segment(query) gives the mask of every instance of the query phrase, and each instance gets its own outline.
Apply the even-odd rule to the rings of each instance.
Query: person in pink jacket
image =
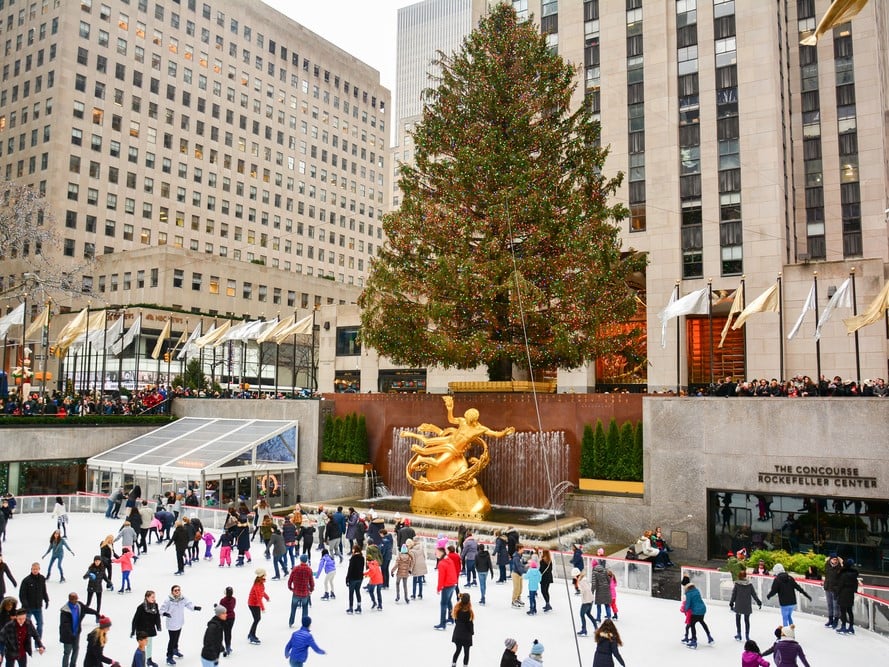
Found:
[[[751,640],[747,640],[744,646],[744,650],[742,654],[742,667],[769,667],[770,663],[762,657],[761,652],[756,642]]]
[[[133,563],[135,558],[133,553],[129,547],[123,547],[120,558],[113,559],[113,563],[119,564],[122,576],[122,581],[118,593],[123,594],[126,592],[131,592],[131,588],[130,575],[133,568]]]
[[[616,601],[618,583],[614,572],[609,569],[606,569],[606,574],[608,575],[609,579],[611,598],[611,602],[612,618],[616,620],[618,617],[618,609]]]

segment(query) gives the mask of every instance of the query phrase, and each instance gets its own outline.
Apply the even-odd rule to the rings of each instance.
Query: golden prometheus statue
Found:
[[[482,520],[491,508],[491,504],[478,482],[477,477],[490,462],[489,449],[483,435],[499,438],[515,433],[514,426],[495,432],[479,422],[479,411],[474,408],[467,409],[463,417],[453,417],[453,396],[444,396],[443,400],[447,409],[448,422],[455,425],[443,429],[433,424],[421,424],[418,428],[419,433],[403,430],[400,436],[418,439],[422,444],[411,445],[413,455],[406,465],[407,479],[414,488],[410,509],[416,513],[450,516]],[[466,453],[475,444],[481,448],[480,455],[467,457]],[[432,437],[420,433],[432,433]]]

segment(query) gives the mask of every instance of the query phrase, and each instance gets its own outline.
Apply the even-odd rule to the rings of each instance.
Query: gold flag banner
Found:
[[[171,329],[171,321],[170,317],[162,330],[150,358],[157,360],[160,356],[165,341],[170,337]]]
[[[763,312],[780,312],[779,295],[778,283],[777,282],[768,289],[747,306],[738,316],[731,328],[736,330],[743,326],[746,320],[753,314]]]
[[[49,326],[49,318],[51,306],[48,302],[47,304],[41,313],[29,326],[25,333],[25,340],[41,340],[44,327]]]
[[[61,330],[56,341],[55,348],[57,357],[63,356],[78,337],[86,333],[87,329],[88,315],[88,308],[85,308]]]
[[[214,327],[206,334],[196,339],[194,344],[197,349],[201,349],[208,346],[215,347],[217,343],[225,334],[231,326],[231,320],[226,320],[223,324],[218,327]]]
[[[849,336],[862,327],[867,326],[876,322],[882,317],[884,311],[889,309],[889,282],[887,282],[876,297],[862,314],[843,320]]]
[[[743,290],[741,285],[734,292],[734,297],[732,301],[727,319],[722,331],[720,341],[718,347],[722,348],[726,337],[728,334],[734,316],[742,311],[743,297]]]
[[[800,45],[813,46],[817,44],[818,39],[828,31],[851,20],[862,10],[867,3],[867,0],[834,0],[822,18],[813,34],[800,41]]]

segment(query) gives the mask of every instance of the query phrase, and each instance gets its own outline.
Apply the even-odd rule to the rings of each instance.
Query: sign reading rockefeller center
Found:
[[[861,488],[872,489],[877,488],[877,477],[861,476],[857,467],[814,465],[774,465],[772,471],[758,473],[758,481],[763,484],[845,488]]]

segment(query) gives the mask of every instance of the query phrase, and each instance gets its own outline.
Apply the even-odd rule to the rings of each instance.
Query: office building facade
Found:
[[[4,49],[0,85],[0,178],[29,185],[44,193],[53,211],[59,249],[41,249],[62,269],[90,262],[89,268],[70,277],[83,296],[57,305],[63,310],[80,308],[89,297],[94,306],[148,303],[224,317],[267,317],[331,303],[354,303],[383,236],[381,221],[389,188],[390,92],[380,85],[379,72],[260,2],[180,0],[0,0],[0,48]],[[30,263],[18,248],[0,260],[0,291],[17,288]]]

